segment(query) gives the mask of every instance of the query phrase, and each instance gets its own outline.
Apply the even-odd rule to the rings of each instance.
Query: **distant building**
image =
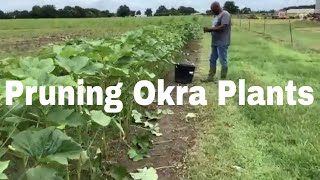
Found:
[[[316,0],[316,5],[315,12],[316,14],[320,14],[320,0]]]
[[[311,14],[315,13],[315,9],[288,9],[287,12],[288,15],[292,15],[307,14]]]
[[[140,15],[135,15],[135,17],[148,17],[146,15],[142,14]]]

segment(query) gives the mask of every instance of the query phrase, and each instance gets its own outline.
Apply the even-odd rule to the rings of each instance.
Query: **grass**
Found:
[[[233,33],[233,44],[230,50],[230,79],[237,83],[239,79],[246,79],[246,87],[257,85],[262,87],[271,86],[284,86],[292,79],[298,87],[306,85],[314,88],[315,104],[307,108],[301,105],[293,106],[267,106],[263,107],[238,106],[238,96],[229,99],[227,106],[218,106],[217,84],[204,84],[210,104],[200,110],[202,122],[197,127],[199,136],[197,145],[190,156],[189,166],[190,178],[195,180],[202,179],[301,179],[318,179],[320,175],[320,151],[319,131],[320,93],[319,75],[320,55],[315,53],[309,53],[305,51],[298,51],[267,40],[253,33],[237,29]],[[210,52],[210,36],[203,39],[199,76],[205,77],[208,67],[207,59]]]

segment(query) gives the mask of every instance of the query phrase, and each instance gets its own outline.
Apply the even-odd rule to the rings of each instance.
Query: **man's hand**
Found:
[[[206,27],[203,28],[204,33],[212,32],[212,28]]]

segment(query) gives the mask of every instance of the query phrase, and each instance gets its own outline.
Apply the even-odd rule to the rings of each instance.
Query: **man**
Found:
[[[222,66],[221,73],[221,79],[225,79],[227,78],[228,68],[228,48],[230,44],[231,34],[231,16],[227,11],[223,10],[218,2],[215,2],[211,5],[211,9],[215,17],[213,21],[212,27],[205,27],[203,32],[207,32],[212,34],[212,51],[210,59],[210,69],[208,77],[204,82],[213,82],[216,71],[217,59],[220,59],[220,62]]]

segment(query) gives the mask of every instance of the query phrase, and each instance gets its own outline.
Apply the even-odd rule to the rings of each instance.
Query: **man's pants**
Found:
[[[212,45],[212,51],[210,59],[210,64],[211,68],[216,68],[217,62],[218,58],[219,59],[223,69],[229,68],[228,67],[228,46],[216,46]]]

